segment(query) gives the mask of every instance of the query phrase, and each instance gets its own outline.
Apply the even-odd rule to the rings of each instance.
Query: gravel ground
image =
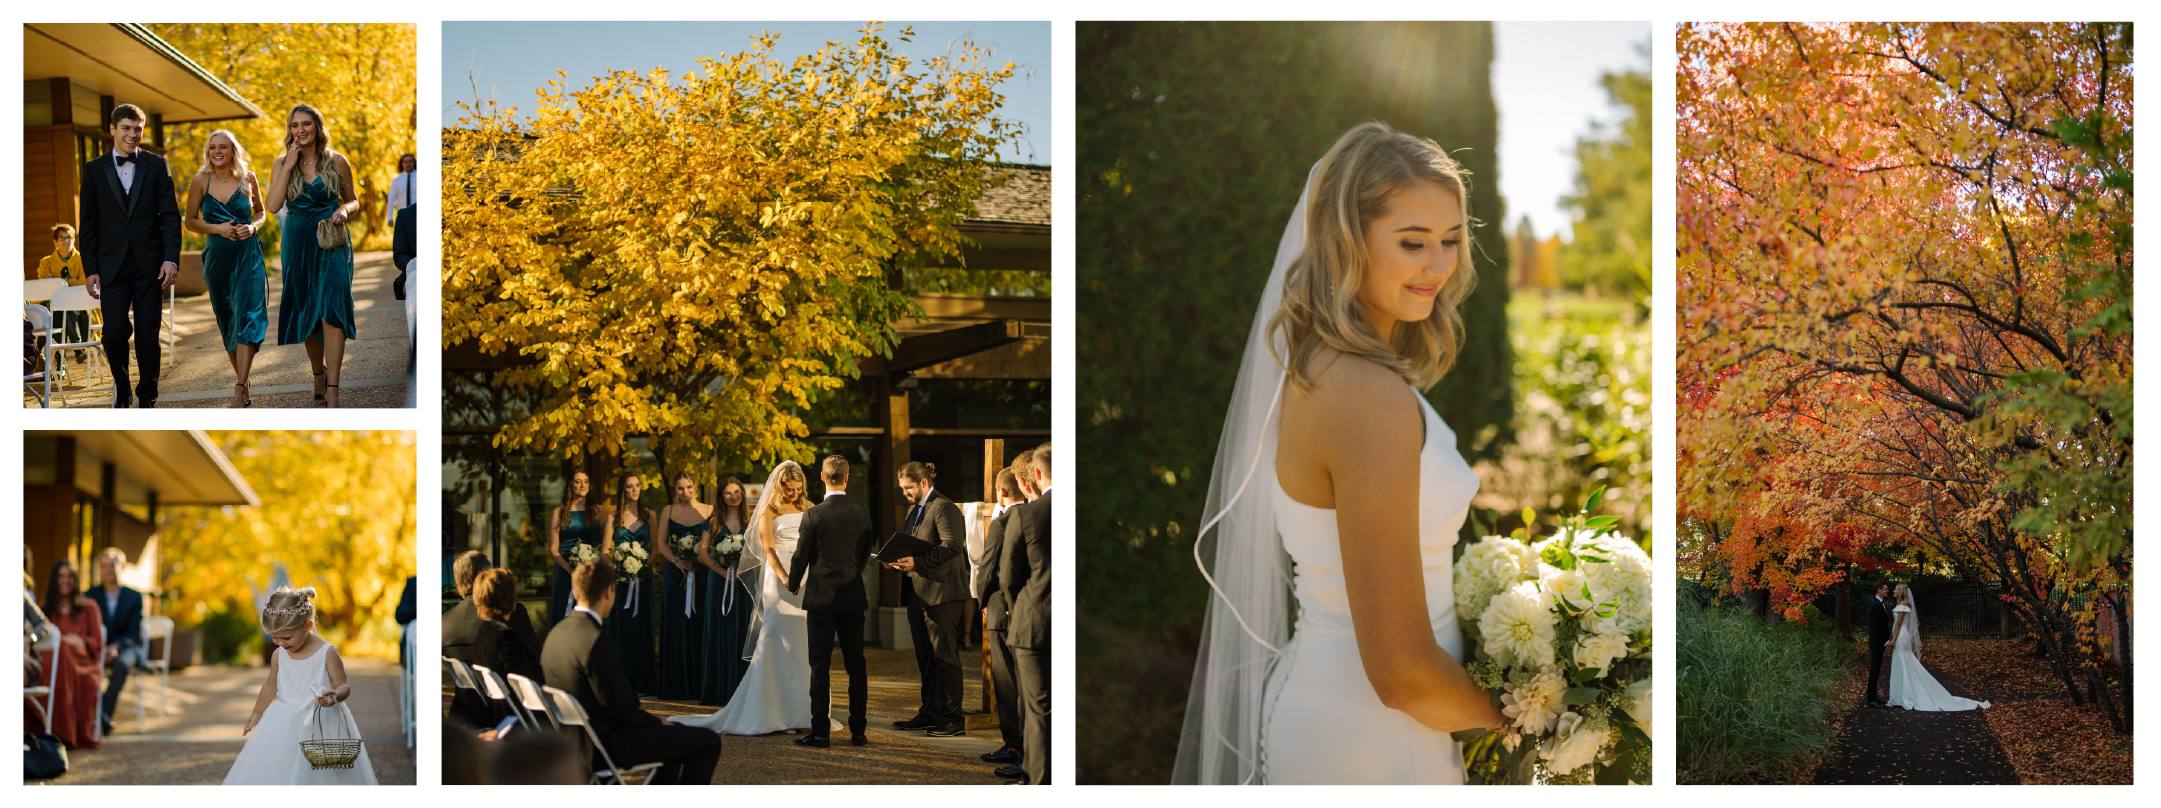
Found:
[[[390,285],[397,274],[391,266],[388,253],[366,252],[357,255],[353,288],[356,323],[361,339],[348,341],[341,379],[341,405],[347,407],[403,407],[408,383],[403,302],[396,299]],[[220,408],[229,403],[234,377],[207,295],[179,298],[165,325],[177,338],[169,365],[160,373],[160,408]],[[279,277],[273,274],[268,290],[270,330],[250,372],[255,407],[313,407],[313,378],[304,347],[277,345],[278,304],[282,289]],[[72,398],[70,407],[108,407],[110,394]],[[35,400],[25,397],[25,406],[36,407]]]
[[[166,785],[214,785],[220,783],[245,741],[238,736],[268,668],[197,666],[175,673],[170,679],[170,713],[160,716],[158,689],[146,688],[147,710],[141,731],[137,731],[133,682],[119,702],[116,728],[99,750],[70,752],[71,771],[61,778],[32,784]],[[378,660],[347,658],[346,666],[353,693],[349,701],[380,783],[388,785],[410,785],[416,782],[413,752],[405,747],[399,724],[397,666]]]

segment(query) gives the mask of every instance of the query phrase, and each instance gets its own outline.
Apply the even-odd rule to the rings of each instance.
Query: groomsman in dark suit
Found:
[[[106,640],[104,661],[113,669],[101,701],[100,718],[104,734],[111,735],[117,701],[131,672],[142,667],[147,652],[142,634],[143,598],[140,592],[120,584],[119,565],[124,562],[124,554],[116,548],[109,548],[100,558],[99,568],[102,586],[88,593],[100,608]]]
[[[542,653],[542,670],[547,684],[572,694],[588,714],[591,726],[618,766],[657,761],[663,764],[650,781],[657,784],[710,784],[723,746],[718,735],[706,729],[675,725],[643,710],[639,698],[623,672],[619,650],[602,625],[615,604],[615,572],[607,558],[595,558],[578,565],[571,574],[576,607],[552,628]]]
[[[1017,778],[1021,776],[1023,719],[1019,707],[1019,694],[1013,672],[1013,655],[1007,640],[1007,625],[1011,598],[999,576],[1005,537],[1020,506],[1026,503],[1032,494],[1015,471],[1024,465],[1017,457],[1014,467],[999,470],[994,484],[999,493],[1002,509],[986,528],[983,561],[977,575],[978,599],[984,606],[984,621],[998,721],[1003,743],[1002,748],[980,756],[987,763],[1006,764],[994,772],[1002,777]],[[1021,457],[1030,457],[1032,453],[1024,452]]]
[[[1023,723],[1023,783],[1050,785],[1050,714],[1051,594],[1052,450],[1049,442],[1033,450],[1031,462],[1040,496],[1021,507],[1008,524],[1001,551],[1000,587],[1011,593],[1012,604],[1007,623],[1007,641],[1013,650]]]
[[[109,123],[114,149],[86,163],[81,170],[79,194],[81,244],[91,297],[99,299],[103,320],[103,344],[114,381],[114,408],[154,407],[158,392],[162,292],[176,280],[182,230],[173,182],[165,159],[139,148],[147,118],[137,106],[123,103],[113,110]],[[128,342],[133,336],[139,379],[132,395],[128,387]]]
[[[903,595],[921,680],[921,708],[914,718],[894,722],[895,728],[921,730],[928,735],[947,737],[964,735],[961,713],[962,676],[959,659],[969,586],[963,517],[956,503],[934,488],[935,468],[927,463],[909,462],[898,471],[899,488],[914,506],[902,531],[933,545],[921,556],[884,562],[884,566],[904,573]]]
[[[822,502],[808,510],[800,523],[800,536],[787,578],[789,589],[802,594],[802,607],[807,612],[811,707],[810,732],[797,740],[796,744],[823,748],[830,746],[830,663],[836,636],[849,680],[849,727],[853,746],[866,746],[868,683],[864,651],[865,614],[870,606],[861,575],[873,547],[871,514],[846,494],[850,468],[845,458],[835,455],[823,459],[820,475],[827,491]]]
[[[481,573],[493,568],[491,560],[481,551],[468,551],[459,555],[453,562],[453,581],[461,602],[443,612],[440,625],[441,656],[472,664],[481,657],[483,627],[486,622],[479,614],[473,599],[473,583]],[[498,719],[485,699],[475,692],[461,689],[455,691],[451,708],[452,716],[481,728],[491,725]],[[527,648],[541,648],[540,644],[524,608],[511,609],[508,623]]]

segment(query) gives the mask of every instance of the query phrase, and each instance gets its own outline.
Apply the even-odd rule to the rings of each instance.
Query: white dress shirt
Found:
[[[417,202],[415,196],[417,192],[414,173],[400,173],[393,178],[386,196],[386,204],[393,217],[397,211]]]

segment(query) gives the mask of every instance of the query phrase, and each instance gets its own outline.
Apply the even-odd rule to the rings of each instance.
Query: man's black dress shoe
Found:
[[[894,728],[905,730],[915,730],[928,729],[939,725],[935,721],[926,716],[919,716],[905,720],[891,722]]]
[[[859,747],[868,746],[868,741],[865,735],[859,733],[853,735],[851,739],[851,745]]]
[[[937,737],[953,737],[965,735],[964,725],[956,723],[941,725],[933,725],[923,731],[925,735]]]
[[[1012,779],[1020,779],[1026,776],[1024,771],[1021,766],[1017,764],[1013,764],[994,770],[993,774],[1001,778]]]
[[[1879,702],[1875,702],[1871,701],[1866,703],[1866,706],[1872,708],[1881,708],[1886,707],[1889,705]]]
[[[802,746],[820,748],[830,748],[830,740],[828,736],[812,735],[805,735],[795,740],[795,743]]]
[[[1009,746],[1005,746],[996,751],[981,755],[980,759],[987,763],[1002,764],[1019,764],[1022,756],[1018,750]]]

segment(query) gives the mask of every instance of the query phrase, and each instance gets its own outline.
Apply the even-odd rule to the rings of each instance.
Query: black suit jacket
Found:
[[[93,588],[86,593],[96,604],[103,613],[102,622],[107,644],[116,647],[142,645],[142,626],[143,598],[139,591],[123,586],[119,591],[116,607],[107,612],[103,587]]]
[[[157,155],[138,149],[132,189],[124,189],[119,179],[116,162],[110,151],[84,164],[80,173],[79,204],[80,209],[79,244],[88,274],[96,275],[102,284],[133,277],[155,278],[161,263],[179,261],[182,231],[175,189],[166,161]]]
[[[907,575],[916,594],[926,605],[937,605],[969,598],[969,567],[966,551],[965,520],[957,504],[934,487],[912,535],[933,545],[931,549],[915,560],[915,571]]]
[[[396,212],[393,230],[393,263],[398,275],[394,281],[394,292],[396,299],[407,300],[406,288],[408,265],[417,255],[416,231],[417,205],[404,207]]]
[[[1889,601],[1872,599],[1873,603],[1870,607],[1869,624],[1869,634],[1872,644],[1879,647],[1891,638],[1891,608]]]
[[[506,676],[517,674],[532,680],[537,684],[546,684],[546,679],[540,664],[540,649],[506,622],[499,620],[482,620],[475,646],[475,658],[468,662],[487,667]]]
[[[469,597],[443,613],[440,626],[441,654],[446,657],[495,667],[481,658],[483,641],[482,628],[486,621],[479,616],[473,603]],[[540,643],[524,608],[513,609],[505,621],[524,645],[538,653]]]
[[[1047,492],[1036,500],[1015,509],[1021,511],[1009,522],[1003,544],[1000,584],[1010,594],[1011,604],[1007,625],[1008,644],[1012,647],[1048,651],[1051,646],[1051,532],[1052,492]]]
[[[660,725],[661,719],[643,710],[636,691],[623,673],[620,653],[615,642],[598,622],[584,612],[571,611],[551,629],[541,655],[541,668],[546,684],[563,690],[576,698],[587,713],[595,734],[612,750],[620,749],[624,731]]]
[[[872,521],[866,509],[844,493],[829,497],[806,512],[800,527],[800,535],[790,565],[789,578],[794,590],[802,593],[802,607],[807,611],[834,612],[864,612],[869,606],[861,573],[873,548]]]
[[[1006,628],[1011,595],[1004,588],[999,574],[1004,544],[1003,537],[1013,517],[1024,503],[1009,508],[991,521],[986,529],[983,559],[979,567],[976,579],[977,588],[976,595],[985,611],[984,630],[1002,631]]]

